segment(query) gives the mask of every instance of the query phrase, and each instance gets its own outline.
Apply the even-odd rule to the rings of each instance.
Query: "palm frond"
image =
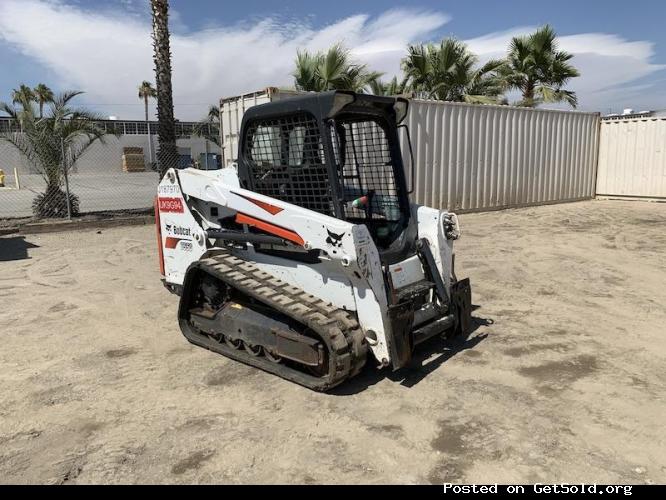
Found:
[[[0,102],[0,111],[4,112],[6,114],[11,118],[15,120],[18,120],[18,112],[15,107],[9,104],[4,102]]]
[[[30,142],[25,138],[24,134],[17,132],[8,133],[0,134],[0,142],[4,141],[14,147],[20,153],[32,164],[35,160],[35,154],[34,150],[31,146]]]
[[[320,60],[317,69],[317,75],[321,82],[324,90],[342,89],[346,88],[350,81],[349,73],[355,71],[350,65],[349,60],[349,51],[337,43],[327,51]]]
[[[471,104],[500,104],[503,99],[502,97],[487,95],[479,95],[465,94],[463,97],[464,102]]]
[[[138,97],[141,99],[154,98],[157,96],[157,92],[150,81],[143,81],[138,88]]]
[[[85,92],[81,91],[77,91],[72,90],[68,91],[65,91],[56,95],[53,101],[53,105],[58,108],[65,108],[70,101],[76,97],[85,93]]]
[[[381,96],[386,95],[387,84],[383,83],[379,78],[369,83],[369,89],[371,94]]]
[[[295,83],[296,89],[307,91],[321,91],[319,80],[318,82],[317,70],[320,60],[320,55],[316,54],[312,54],[307,51],[298,51],[295,63],[295,69],[292,73]]]
[[[14,89],[11,93],[11,97],[13,104],[20,104],[23,109],[28,110],[32,108],[32,103],[35,99],[35,95],[32,89],[28,86],[24,84],[21,84],[18,89]]]
[[[53,97],[47,115],[39,118],[32,107],[19,109],[5,104],[0,108],[21,124],[21,131],[0,136],[2,140],[12,145],[44,178],[49,186],[59,186],[62,181],[63,172],[63,146],[69,153],[69,169],[97,141],[103,142],[107,133],[98,123],[104,118],[99,114],[86,109],[72,106],[70,101],[83,92],[68,91]]]
[[[220,118],[220,110],[219,106],[215,105],[211,105],[209,108],[207,115],[207,118],[209,122],[219,122]]]
[[[339,89],[344,90],[352,90],[358,92],[364,92],[368,90],[374,81],[378,80],[383,74],[368,69],[367,65],[357,63],[352,60],[350,51],[340,44],[335,44],[326,51],[313,53],[306,51],[298,51],[295,63],[295,68],[292,74],[296,88],[300,90],[321,92],[322,91]]]
[[[552,103],[565,102],[575,109],[578,105],[578,101],[575,92],[552,87],[545,85],[541,85],[536,88],[536,93],[540,100],[540,102]]]

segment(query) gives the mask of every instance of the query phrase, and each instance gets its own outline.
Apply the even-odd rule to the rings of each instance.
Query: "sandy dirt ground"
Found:
[[[329,483],[558,482],[645,483],[666,481],[666,336],[666,204],[598,201],[461,216],[464,234],[457,246],[458,275],[472,278],[476,328],[468,339],[446,345],[436,341],[423,346],[412,367],[392,374],[369,365],[359,377],[329,394],[319,394],[187,344],[176,324],[177,297],[168,294],[159,281],[153,226],[0,238],[0,483]]]

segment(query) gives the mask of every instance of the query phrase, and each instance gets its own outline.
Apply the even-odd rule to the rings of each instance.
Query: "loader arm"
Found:
[[[216,171],[203,171],[194,169],[170,170],[160,184],[159,193],[168,193],[172,203],[183,208],[182,212],[162,212],[160,219],[162,230],[165,275],[167,282],[182,286],[188,267],[206,254],[220,248],[216,239],[208,236],[218,234],[222,227],[214,218],[230,218],[245,227],[246,242],[251,240],[251,229],[283,240],[285,249],[319,252],[321,262],[317,265],[300,265],[295,268],[283,259],[267,258],[252,247],[245,249],[234,249],[234,253],[250,259],[260,268],[267,270],[284,279],[298,284],[302,289],[339,307],[356,312],[363,330],[373,332],[372,352],[378,360],[388,363],[390,359],[386,325],[390,325],[384,276],[378,251],[365,225],[356,225],[241,188],[234,174],[233,168]],[[170,248],[169,236],[178,226],[179,232],[192,235],[194,251],[185,252],[179,247]]]

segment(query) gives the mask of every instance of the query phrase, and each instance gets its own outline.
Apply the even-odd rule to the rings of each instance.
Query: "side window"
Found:
[[[259,170],[268,168],[289,167],[308,167],[316,164],[321,165],[325,163],[322,143],[318,126],[315,120],[305,115],[297,115],[273,120],[264,120],[258,121],[251,125],[248,131],[248,140],[245,146],[245,157],[253,167]]]
[[[267,124],[259,124],[253,129],[251,143],[249,146],[249,152],[248,159],[251,160],[255,167],[264,168],[269,168],[280,164],[280,130],[278,126]]]
[[[273,119],[252,121],[247,129],[242,153],[254,188],[259,193],[331,216],[334,212],[330,181],[318,122],[310,114],[300,113]]]
[[[298,125],[289,131],[289,158],[288,160],[289,166],[296,167],[302,166],[304,162],[305,141],[306,133],[306,128],[302,125]]]
[[[363,120],[343,120],[336,121],[336,126],[331,132],[336,164],[342,184],[343,204],[346,217],[352,219],[365,218],[396,221],[401,217],[400,204],[394,174],[394,167],[387,133],[381,121],[373,119]],[[369,200],[369,210],[354,205],[354,200],[365,197]]]

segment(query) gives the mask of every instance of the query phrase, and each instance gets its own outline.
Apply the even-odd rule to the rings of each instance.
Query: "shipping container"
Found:
[[[418,203],[439,208],[460,211],[476,211],[589,199],[594,197],[599,133],[599,113],[536,109],[494,105],[477,105],[436,101],[411,100],[405,123],[409,128],[415,161],[414,200]],[[409,159],[408,146],[403,132],[401,144],[407,170]]]
[[[654,198],[666,199],[666,118],[647,118],[602,120],[601,122],[597,190],[597,196],[610,197]]]
[[[570,111],[533,109],[494,105],[477,105],[410,99],[408,115],[404,122],[409,128],[415,163],[415,178],[408,181],[414,189],[412,196],[415,202],[437,208],[461,211],[476,211],[587,199],[594,198],[599,134],[599,114]],[[221,139],[223,146],[223,165],[229,166],[237,157],[239,127],[244,113],[251,106],[304,94],[298,91],[271,88],[221,100]],[[411,171],[409,151],[404,130],[400,138],[404,161],[408,176]]]

